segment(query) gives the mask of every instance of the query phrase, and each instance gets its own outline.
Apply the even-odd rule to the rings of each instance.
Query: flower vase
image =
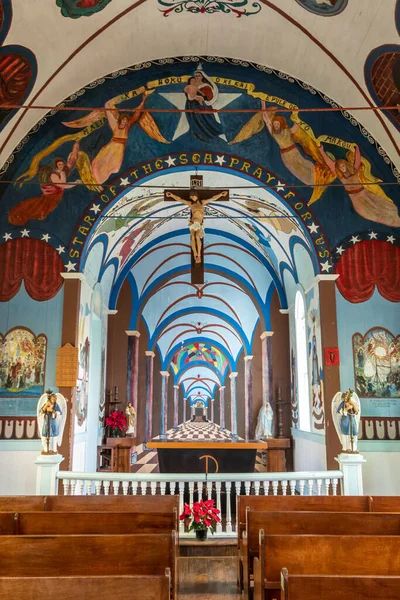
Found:
[[[199,541],[203,541],[207,540],[207,529],[196,529],[195,531],[196,535],[196,539]]]
[[[116,438],[116,437],[120,437],[120,430],[118,429],[112,429],[111,433],[111,437]]]

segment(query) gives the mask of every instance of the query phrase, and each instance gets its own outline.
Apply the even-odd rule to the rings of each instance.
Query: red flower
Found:
[[[116,429],[122,431],[126,431],[127,427],[127,422],[125,414],[121,411],[113,411],[106,419],[106,426],[108,426],[112,429]]]
[[[183,512],[180,516],[180,520],[183,520],[189,527],[189,531],[196,529],[203,529],[210,528],[213,534],[216,528],[216,524],[221,522],[219,515],[220,515],[220,510],[216,508],[212,499],[205,501],[201,499],[198,501],[193,503],[192,507],[185,503]]]

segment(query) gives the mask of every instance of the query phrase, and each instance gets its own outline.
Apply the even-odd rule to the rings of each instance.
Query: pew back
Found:
[[[400,496],[371,496],[370,499],[370,510],[373,512],[400,512]]]
[[[43,511],[45,498],[44,496],[0,496],[0,513],[3,512]]]
[[[282,589],[281,600],[355,600],[359,599],[368,600],[398,600],[400,597],[400,577],[391,576],[387,577],[364,576],[298,575],[292,575],[288,573],[287,569],[283,569],[281,579]]]
[[[140,600],[170,600],[170,578],[169,569],[165,575],[127,576],[66,577],[42,577],[0,578],[0,596],[2,600],[35,600],[39,598],[63,600],[105,600],[125,600],[129,598],[140,598]]]
[[[178,513],[179,509],[179,496],[171,495],[158,496],[154,495],[119,495],[115,496],[111,495],[95,495],[91,496],[47,496],[45,503],[45,510],[67,512],[77,511],[82,512],[86,511],[139,512],[145,513],[152,512],[172,512],[175,508]]]
[[[10,513],[0,513],[0,535],[12,535],[17,532],[17,517],[16,513],[8,512]],[[36,514],[38,513],[33,513]]]

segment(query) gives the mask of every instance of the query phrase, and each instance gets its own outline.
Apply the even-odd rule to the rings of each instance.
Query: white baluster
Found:
[[[119,493],[120,481],[113,481],[112,484],[113,495],[118,495]]]
[[[317,495],[320,496],[322,491],[322,479],[317,479],[316,484],[317,482]]]
[[[165,481],[161,481],[160,484],[160,491],[161,495],[165,495],[166,489],[166,483]]]
[[[260,486],[260,481],[254,481],[254,485],[255,495],[259,496]]]
[[[300,496],[304,496],[305,482],[305,480],[300,480],[299,483],[299,490]]]
[[[63,485],[64,495],[69,495],[69,480],[67,479],[63,479]]]
[[[75,495],[76,480],[75,479],[71,479],[70,482],[71,491],[71,495]]]
[[[132,495],[137,495],[138,482],[136,481],[132,481]]]
[[[198,481],[197,484],[198,496],[198,500],[199,502],[202,498],[203,494],[203,482]]]
[[[308,494],[309,496],[313,495],[314,481],[315,480],[309,479],[307,483],[308,487]]]
[[[268,480],[264,481],[263,480],[263,485],[264,495],[269,495],[269,491],[270,481],[266,481]]]
[[[216,507],[220,512],[220,519],[221,517],[221,482],[217,481],[215,485],[216,485]],[[217,522],[216,530],[217,534],[222,532],[222,522],[218,523]]]
[[[104,481],[103,483],[104,491],[104,495],[109,495],[110,483],[112,482],[108,481]]]
[[[151,495],[156,495],[156,492],[157,482],[153,481],[150,482],[151,491]]]
[[[179,490],[179,515],[181,515],[183,511],[184,505],[184,498],[185,482],[180,481],[178,484]],[[184,533],[184,522],[180,520],[179,523],[179,531],[181,534]]]
[[[327,495],[328,497],[330,490],[330,479],[328,478],[329,479],[325,479],[324,484],[325,482],[325,495]]]
[[[279,482],[277,481],[272,481],[273,495],[278,495],[278,488]]]
[[[207,498],[208,500],[212,499],[212,481],[207,481]]]
[[[78,495],[83,495],[83,492],[84,480],[78,480],[77,483],[77,491]]]
[[[86,495],[92,495],[92,482],[91,480],[87,480],[85,481],[86,487]]]
[[[285,496],[287,495],[287,491],[288,481],[286,480],[282,480],[281,485],[282,491],[282,495]]]
[[[337,494],[338,479],[337,478],[333,478],[335,479],[332,479],[332,495],[336,496]]]
[[[189,483],[189,504],[192,505],[193,505],[194,486],[194,482],[192,481],[191,481]]]
[[[101,488],[102,484],[101,480],[96,480],[95,483],[95,493],[96,495],[100,495],[101,493]]]
[[[129,485],[129,481],[123,481],[122,483],[122,487],[123,495],[128,495]]]
[[[250,481],[246,481],[244,482],[245,488],[245,492],[246,496],[249,496],[250,494],[251,483]]]
[[[230,480],[225,482],[226,496],[226,531],[228,534],[232,533],[231,507],[231,484]]]
[[[169,482],[170,490],[170,495],[175,495],[175,492],[176,482]]]
[[[296,493],[296,480],[294,479],[289,481],[290,491],[291,495],[295,495]]]

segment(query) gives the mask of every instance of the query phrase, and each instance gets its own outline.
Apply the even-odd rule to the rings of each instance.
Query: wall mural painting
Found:
[[[378,232],[400,226],[398,210],[398,189],[394,186],[382,190],[381,180],[394,182],[397,175],[392,164],[381,148],[376,152],[369,135],[353,117],[336,112],[323,117],[318,113],[301,113],[301,107],[325,107],[333,102],[307,85],[269,69],[231,59],[205,57],[201,59],[188,57],[160,60],[126,69],[97,81],[65,101],[76,110],[46,116],[4,166],[1,173],[4,178],[18,183],[1,187],[0,236],[10,240],[22,236],[42,238],[44,234],[62,257],[68,271],[76,270],[84,244],[101,211],[130,185],[145,177],[192,165],[237,172],[277,188],[277,193],[297,210],[306,225],[327,272],[332,269],[329,249],[319,246],[322,233],[319,223],[332,246],[355,231],[366,230],[365,220],[373,223]],[[127,234],[120,256],[121,261],[126,260],[138,239],[138,230]],[[127,222],[117,218],[105,220],[102,226],[110,235]],[[139,223],[141,238],[160,224],[155,219]],[[214,113],[210,109],[260,109],[250,117],[245,113]],[[152,113],[148,109],[198,109],[198,113]],[[145,199],[146,209],[163,200],[159,197]],[[79,109],[87,105],[105,107],[88,113]],[[139,200],[132,216],[140,216]],[[290,191],[291,185],[302,186],[300,190]],[[295,225],[285,220],[291,232]],[[279,180],[290,188],[278,186]]]
[[[38,398],[43,394],[44,388],[47,341],[47,337],[43,334],[36,336],[29,329],[22,327],[15,327],[5,335],[0,334],[0,397],[15,398]]]
[[[210,344],[201,342],[202,343],[189,343],[184,345],[173,357],[171,364],[175,374],[181,371],[186,366],[192,362],[205,362],[217,368],[220,373],[224,374],[228,366],[228,362],[222,352]]]
[[[307,315],[308,362],[310,385],[310,396],[312,407],[312,428],[318,431],[323,430],[325,421],[323,403],[323,379],[322,358],[321,335],[320,327],[319,304],[317,296],[317,291],[313,288],[306,294],[306,300],[308,308]]]
[[[369,55],[365,63],[364,72],[366,82],[370,93],[378,106],[392,106],[394,110],[388,110],[383,113],[400,129],[400,113],[397,107],[400,105],[400,45],[383,45],[373,50]]]
[[[89,371],[90,345],[89,339],[91,322],[91,312],[90,308],[91,298],[91,288],[87,285],[82,283],[79,322],[79,354],[78,377],[76,391],[76,412],[77,422],[79,426],[85,425],[87,415],[88,405]]]
[[[57,6],[61,8],[61,13],[64,17],[68,17],[76,19],[82,16],[90,16],[98,12],[103,10],[113,0],[56,0]]]
[[[298,398],[297,381],[296,358],[295,352],[293,348],[291,348],[291,403],[292,421],[292,425],[296,430],[299,426],[299,415]]]
[[[348,0],[296,0],[297,3],[308,11],[318,15],[325,16],[333,16],[338,14],[344,10],[348,4]]]
[[[355,391],[362,398],[400,398],[400,336],[395,337],[392,333],[383,328],[376,327],[369,330],[364,336],[360,333],[353,334],[353,352],[355,383]]]
[[[217,13],[232,14],[239,18],[243,16],[248,16],[256,14],[261,11],[261,4],[258,2],[250,2],[247,0],[157,0],[160,6],[160,10],[166,18],[172,13],[189,12],[195,14],[208,14]]]

